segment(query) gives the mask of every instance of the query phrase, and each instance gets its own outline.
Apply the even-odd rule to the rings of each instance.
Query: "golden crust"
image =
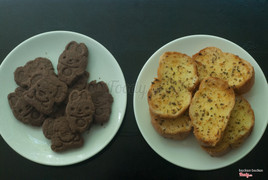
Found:
[[[198,72],[201,81],[204,77],[217,77],[228,81],[229,85],[234,88],[234,91],[238,94],[242,94],[248,92],[252,87],[254,83],[255,74],[253,66],[250,63],[236,55],[230,53],[226,53],[222,52],[219,48],[213,47],[208,47],[201,50],[193,56],[193,60],[195,60],[197,64]]]
[[[190,117],[192,121],[194,129],[194,134],[196,138],[201,145],[210,147],[216,145],[221,139],[228,122],[232,110],[235,103],[235,95],[233,89],[229,87],[228,83],[224,80],[217,78],[209,77],[202,80],[199,89],[195,94],[190,105],[189,111]]]
[[[158,77],[154,79],[150,88],[147,94],[147,98],[149,106],[151,112],[160,117],[165,118],[175,118],[183,114],[188,107],[191,101],[192,95],[192,90],[195,89],[198,84],[198,80],[197,71],[196,65],[192,58],[184,54],[177,52],[165,52],[160,58],[159,65],[157,73]]]
[[[190,135],[192,128],[192,124],[189,115],[188,111],[187,110],[184,114],[174,119],[162,118],[150,112],[151,118],[151,122],[155,130],[162,136],[166,138],[168,138],[176,140],[182,140],[189,136],[189,133]]]
[[[192,130],[194,135],[200,144],[202,148],[212,156],[221,156],[227,153],[232,149],[239,147],[250,135],[253,129],[255,120],[254,113],[248,102],[243,97],[239,96],[235,97],[235,94],[239,95],[248,92],[254,84],[255,78],[255,74],[253,66],[248,62],[234,54],[222,52],[219,48],[213,47],[207,47],[198,52],[190,58],[185,54],[174,52],[166,52],[160,57],[159,66],[157,72],[157,78],[155,78],[147,94],[147,98],[148,102],[152,125],[158,134],[166,138],[181,140],[189,136]],[[242,130],[240,125],[233,123],[242,118],[239,117],[249,117],[249,119],[244,118],[247,123],[247,126],[242,123],[246,129]],[[242,133],[233,133],[237,131]],[[154,108],[157,106],[161,108]]]
[[[250,105],[246,99],[241,96],[237,96],[235,105],[231,113],[231,115],[223,137],[221,141],[214,147],[206,147],[202,146],[202,148],[212,156],[221,156],[227,153],[232,149],[240,147],[243,143],[250,135],[254,127],[255,119],[254,113]]]
[[[175,118],[179,116],[184,113],[189,106],[191,101],[192,95],[193,94],[189,91],[184,90],[183,95],[179,96],[175,95],[177,94],[175,93],[170,90],[168,86],[166,87],[160,84],[164,82],[160,82],[155,80],[151,86],[149,90],[147,95],[149,106],[150,111],[156,115],[163,118]],[[157,91],[163,87],[162,93]],[[156,93],[155,92],[159,92],[159,95]],[[168,91],[170,93],[164,93]]]

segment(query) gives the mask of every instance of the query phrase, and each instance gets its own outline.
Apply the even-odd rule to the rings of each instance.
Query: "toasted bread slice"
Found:
[[[151,112],[160,117],[165,118],[175,118],[181,115],[189,106],[192,96],[192,90],[197,86],[198,82],[197,70],[195,62],[188,56],[184,54],[176,52],[165,52],[160,58],[159,66],[158,71],[158,78],[155,78],[147,94],[149,107]]]
[[[217,77],[222,79],[228,81],[229,85],[234,88],[234,91],[238,94],[242,94],[248,92],[254,84],[255,75],[253,66],[250,63],[236,55],[229,53],[225,53],[221,51],[221,49],[214,47],[208,47],[193,55],[193,59],[197,62],[198,73],[200,81],[205,78],[210,76],[213,77]]]
[[[222,139],[215,147],[201,147],[206,151],[212,156],[221,156],[225,154],[231,150],[231,149],[239,147],[246,139],[251,133],[253,129],[255,120],[254,112],[251,107],[247,100],[241,96],[237,96],[236,98],[235,105],[231,113],[230,118]]]
[[[178,140],[182,140],[186,138],[190,133],[192,129],[192,124],[191,120],[189,116],[189,112],[187,110],[185,113],[178,117],[173,119],[163,118],[159,117],[152,113],[151,114],[151,122],[156,131],[163,137]]]
[[[228,123],[230,115],[235,103],[235,94],[232,88],[230,88],[227,82],[223,80],[218,78],[209,77],[202,80],[199,89],[195,94],[190,105],[189,112],[190,117],[192,121],[194,129],[194,134],[196,138],[200,143],[201,145],[206,146],[214,146],[221,140],[224,131]]]
[[[177,87],[183,89],[181,88],[187,89],[191,92],[198,84],[198,77],[196,63],[188,55],[177,52],[165,52],[160,58],[158,72],[157,70],[158,78],[162,81],[168,81],[172,82],[175,86],[179,86]]]
[[[186,89],[181,89],[175,88],[174,84],[173,84],[168,81],[161,81],[157,79],[155,79],[152,83],[151,87],[148,92],[148,100],[150,111],[154,114],[160,117],[165,118],[175,118],[181,115],[188,108],[192,98],[192,93]]]

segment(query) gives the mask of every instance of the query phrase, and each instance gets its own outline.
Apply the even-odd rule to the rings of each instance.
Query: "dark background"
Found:
[[[11,149],[0,135],[0,179],[135,179],[139,178],[158,179],[244,179],[239,176],[239,169],[263,169],[263,173],[254,173],[253,176],[258,179],[267,179],[268,143],[268,135],[267,131],[257,145],[249,154],[239,161],[225,168],[211,171],[193,171],[176,166],[168,162],[155,153],[145,141],[137,126],[133,111],[133,89],[138,75],[146,60],[158,49],[165,44],[177,38],[188,35],[199,34],[207,34],[219,36],[232,41],[243,48],[252,55],[264,72],[267,79],[268,59],[268,0],[230,0],[226,1],[212,0],[167,1],[163,0],[148,1],[144,0],[78,0],[74,1],[66,0],[48,0],[44,1],[36,0],[0,0],[0,61],[1,63],[10,51],[23,41],[34,35],[48,31],[59,30],[73,31],[84,34],[96,40],[105,46],[116,58],[122,69],[129,89],[128,96],[127,110],[122,124],[114,139],[99,153],[93,157],[78,164],[61,167],[54,167],[37,164],[24,158]]]

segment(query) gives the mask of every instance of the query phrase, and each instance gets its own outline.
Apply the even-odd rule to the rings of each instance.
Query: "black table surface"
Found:
[[[128,91],[127,96],[128,100],[125,116],[119,130],[111,142],[100,152],[93,157],[77,164],[60,167],[41,165],[26,159],[17,153],[0,137],[0,179],[130,179],[142,178],[155,179],[241,179],[246,177],[239,177],[239,169],[263,169],[261,173],[254,173],[252,178],[263,179],[268,179],[267,167],[268,157],[268,135],[267,130],[258,144],[252,151],[239,161],[227,167],[210,171],[196,171],[183,168],[170,163],[161,157],[148,145],[138,129],[133,110],[133,90],[138,74],[149,57],[163,45],[173,40],[184,36],[196,34],[207,34],[222,37],[232,41],[246,50],[259,64],[267,79],[268,61],[268,0],[236,0],[216,1],[208,0],[171,1],[159,0],[152,1],[144,0],[131,0],[127,1],[121,0],[48,0],[44,1],[38,0],[0,0],[0,63],[4,60],[10,51],[23,41],[37,34],[49,31],[60,30],[72,31],[87,35],[104,45],[114,56],[121,67],[125,77]]]

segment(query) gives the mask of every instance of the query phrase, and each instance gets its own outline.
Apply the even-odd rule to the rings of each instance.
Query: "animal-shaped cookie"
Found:
[[[77,78],[83,74],[87,66],[88,60],[88,50],[85,44],[83,43],[78,44],[77,42],[73,41],[66,45],[65,49],[60,56],[58,60],[57,71],[58,69],[58,75],[59,79],[66,83],[67,85],[71,85],[75,80]]]
[[[43,132],[46,138],[51,139],[51,149],[56,152],[59,152],[67,150],[73,148],[77,148],[82,146],[84,142],[84,141],[82,137],[79,133],[75,132],[73,132],[70,128],[69,123],[65,116],[64,116],[54,119],[50,118],[45,120],[45,121],[42,127]]]
[[[80,90],[73,90],[69,96],[69,100],[67,105],[66,108],[66,113],[67,119],[69,122],[70,127],[74,132],[78,132],[81,133],[88,129],[91,124],[93,120],[93,115],[95,111],[95,108],[91,98],[90,93],[86,90],[78,91]]]
[[[31,88],[24,93],[24,98],[27,102],[33,106],[39,111],[45,114],[49,114],[53,112],[53,108],[56,103],[60,103],[65,99],[67,92],[67,86],[64,82],[60,81],[57,77],[53,76],[46,76],[37,81]]]
[[[46,58],[39,57],[34,60],[32,60],[28,62],[23,66],[18,67],[15,71],[14,74],[14,79],[17,84],[22,87],[27,89],[31,87],[31,85],[35,83],[36,81],[44,76],[51,75],[55,75],[54,69],[52,64],[50,60]]]
[[[75,89],[79,90],[83,90],[87,85],[89,77],[89,72],[85,71],[84,72],[80,77],[79,75],[78,79],[70,86],[69,85],[69,90],[71,91]]]
[[[22,122],[26,124],[29,124],[35,126],[41,126],[46,117],[45,116],[45,115],[39,112],[27,102],[25,100],[23,97],[23,93],[26,91],[23,88],[19,87],[17,88],[16,88],[15,92],[10,93],[8,96],[8,101],[14,116],[15,116],[15,118]]]
[[[94,122],[100,124],[102,124],[108,121],[110,117],[113,100],[113,98],[109,91],[107,84],[105,82],[101,81],[97,83],[96,81],[93,81],[88,84],[87,89],[90,93],[95,107]]]
[[[50,118],[45,119],[42,125],[42,129],[43,133],[46,138],[51,139],[54,133],[53,129],[54,121],[55,123],[55,118],[48,117]]]
[[[66,105],[68,102],[68,98],[70,93],[74,90],[81,90],[85,89],[88,83],[89,73],[87,71],[83,71],[85,72],[80,76],[77,79],[73,84],[68,87],[67,97],[66,98],[64,102]]]

